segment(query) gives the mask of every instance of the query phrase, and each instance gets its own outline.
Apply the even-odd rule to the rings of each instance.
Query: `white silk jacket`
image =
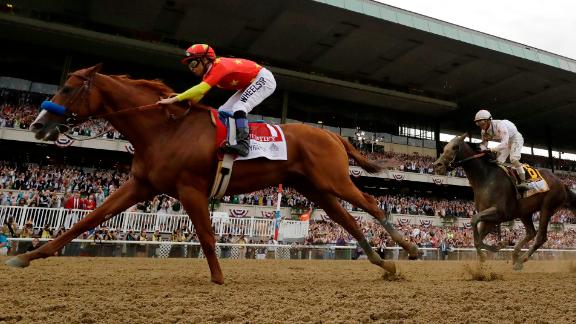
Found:
[[[510,148],[513,142],[517,139],[521,139],[522,137],[513,123],[508,120],[492,120],[490,127],[486,131],[482,130],[481,134],[482,138],[482,142],[480,145],[482,149],[486,149],[488,141],[498,141],[501,143],[493,149],[499,152]]]

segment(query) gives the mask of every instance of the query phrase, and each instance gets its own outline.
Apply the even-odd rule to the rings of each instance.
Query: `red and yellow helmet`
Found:
[[[216,56],[215,52],[212,47],[206,44],[194,44],[187,49],[185,53],[186,58],[182,59],[182,63],[187,65],[190,60],[203,58],[205,57],[211,60],[215,60]]]

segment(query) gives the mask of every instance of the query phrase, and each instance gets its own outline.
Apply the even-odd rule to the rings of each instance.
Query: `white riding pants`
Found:
[[[247,114],[256,106],[273,93],[276,87],[276,82],[274,77],[270,71],[265,68],[262,68],[252,83],[247,87],[245,89],[239,90],[226,101],[218,110],[227,112],[233,114],[237,111],[243,111]]]
[[[499,152],[497,159],[500,163],[506,162],[507,158],[510,157],[510,161],[520,176],[521,180],[525,180],[525,173],[521,163],[520,164],[521,152],[524,142],[523,137],[519,133],[512,137],[508,143],[508,147]]]

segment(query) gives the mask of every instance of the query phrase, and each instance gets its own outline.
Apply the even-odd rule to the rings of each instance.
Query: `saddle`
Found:
[[[221,154],[219,148],[229,143],[236,144],[236,137],[235,121],[231,114],[212,109],[210,114],[212,123],[216,126],[216,148],[218,163],[217,170],[210,197],[219,199],[223,197],[227,188],[232,172],[232,168],[235,160],[245,160],[259,158],[265,158],[271,160],[287,160],[287,151],[286,142],[283,131],[279,126],[266,124],[263,120],[249,123],[251,137],[250,154],[246,157],[236,157],[231,154]]]
[[[521,181],[517,171],[515,168],[508,164],[504,164],[496,163],[506,174],[511,181],[516,191],[518,199],[525,198],[529,197],[537,193],[549,191],[549,187],[546,181],[542,176],[538,170],[532,167],[527,164],[523,164],[523,168],[525,172],[525,176],[527,185],[528,185],[529,189],[520,191],[517,186]]]

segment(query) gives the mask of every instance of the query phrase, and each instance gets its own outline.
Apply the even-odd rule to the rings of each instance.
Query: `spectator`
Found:
[[[25,224],[20,234],[20,238],[29,238],[33,236],[33,231],[34,233],[33,226],[33,222],[30,220],[28,220]]]
[[[52,228],[51,230],[48,223],[47,222],[41,232],[40,238],[44,239],[48,239],[52,238],[53,234]]]
[[[27,247],[26,252],[30,252],[38,248],[43,244],[41,244],[39,239],[35,237],[35,238],[32,239],[32,243]]]
[[[6,237],[10,237],[14,238],[19,236],[17,234],[18,226],[14,221],[14,218],[10,215],[5,221],[0,232],[4,234]]]
[[[449,244],[445,238],[442,238],[439,248],[440,259],[442,260],[446,260],[447,259],[451,248]]]
[[[6,235],[5,236],[4,232],[0,232],[0,256],[7,256],[8,254],[10,245]]]

